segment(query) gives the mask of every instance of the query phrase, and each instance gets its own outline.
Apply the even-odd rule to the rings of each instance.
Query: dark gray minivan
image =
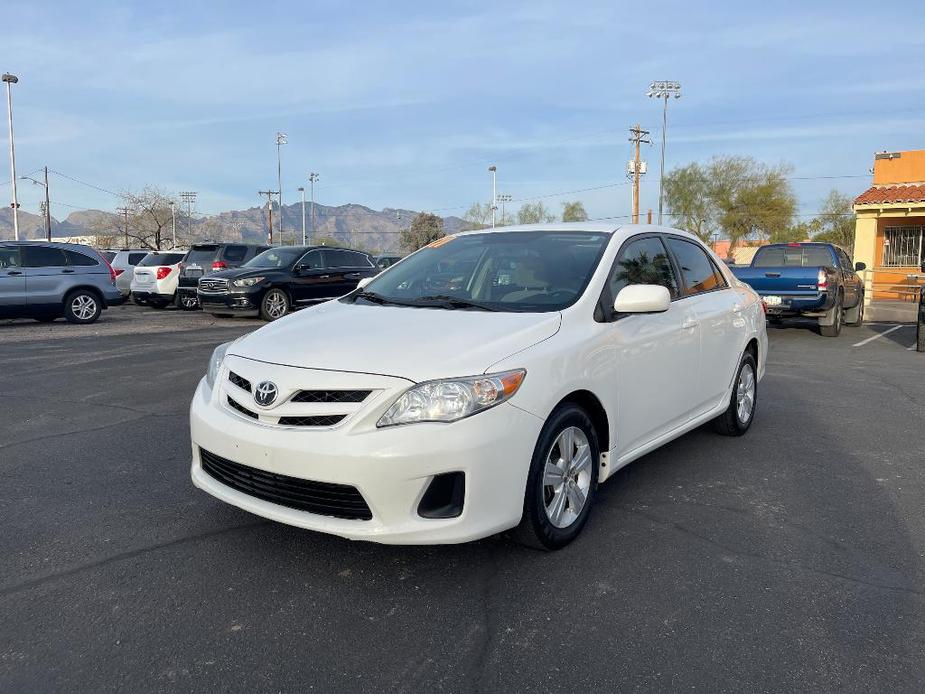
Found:
[[[19,241],[0,241],[0,318],[28,317],[41,321],[52,321],[62,316],[72,323],[84,324],[95,322],[103,310],[109,306],[121,304],[124,299],[116,284],[115,272],[105,259],[90,247],[79,244]]]

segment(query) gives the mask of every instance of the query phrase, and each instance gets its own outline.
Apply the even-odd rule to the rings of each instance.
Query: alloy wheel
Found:
[[[286,313],[287,307],[287,302],[285,297],[280,291],[271,291],[265,299],[265,307],[267,315],[272,319],[277,319],[281,317]]]
[[[754,372],[751,365],[746,362],[741,369],[736,389],[736,410],[739,421],[743,424],[747,423],[750,419],[754,408],[756,384]]]
[[[75,297],[72,301],[71,306],[71,310],[74,316],[81,320],[87,320],[93,317],[97,309],[97,304],[93,297],[85,294],[82,294]]]
[[[559,434],[547,455],[544,471],[544,485],[543,489],[545,512],[551,524],[559,528],[567,528],[576,521],[585,505],[590,491],[592,462],[591,449],[586,435],[579,427],[568,427]]]

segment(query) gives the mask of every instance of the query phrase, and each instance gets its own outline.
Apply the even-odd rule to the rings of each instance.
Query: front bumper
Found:
[[[237,292],[207,293],[199,291],[197,295],[199,303],[203,310],[207,312],[232,313],[239,315],[258,315],[259,311],[260,296],[258,292],[249,293],[245,292]]]
[[[377,429],[374,424],[396,395],[411,383],[397,379],[340,425],[312,430],[273,426],[248,420],[224,405],[226,371],[221,371],[213,390],[202,379],[194,396],[190,416],[192,447],[192,480],[194,485],[219,499],[250,512],[283,523],[353,539],[393,544],[431,544],[464,542],[491,535],[516,525],[521,519],[526,479],[533,450],[544,421],[507,403],[482,413],[450,424],[426,423]],[[262,500],[222,484],[203,469],[200,449],[240,464],[289,477],[356,487],[370,508],[372,520],[349,520],[297,510]],[[461,515],[454,518],[423,518],[416,512],[434,475],[459,471],[465,474],[465,496]],[[272,371],[287,368],[265,365],[260,376],[282,382]]]

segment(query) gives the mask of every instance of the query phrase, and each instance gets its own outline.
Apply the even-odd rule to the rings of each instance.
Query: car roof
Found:
[[[32,245],[39,245],[46,246],[68,250],[80,251],[95,250],[90,246],[85,244],[61,242],[38,239],[31,239],[29,240],[0,240],[0,244],[9,244],[21,246]]]
[[[680,229],[650,224],[625,224],[603,221],[594,222],[558,222],[539,224],[517,225],[459,232],[458,236],[482,233],[517,232],[561,232],[565,231],[580,232],[604,233],[626,237],[644,233],[669,233],[700,241],[696,236]]]

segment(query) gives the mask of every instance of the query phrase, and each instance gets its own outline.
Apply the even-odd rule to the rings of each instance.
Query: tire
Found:
[[[289,310],[290,304],[288,296],[284,290],[277,288],[271,288],[265,293],[260,305],[260,317],[267,322],[274,321],[284,316]]]
[[[189,311],[200,309],[198,299],[193,296],[182,294],[177,292],[175,300],[176,305],[179,309]]]
[[[834,306],[830,309],[826,318],[830,325],[819,324],[820,334],[827,337],[839,337],[844,319],[844,313],[841,296],[839,296]]]
[[[864,296],[861,292],[859,303],[854,308],[850,309],[845,312],[845,324],[851,327],[859,327],[863,325],[864,315]]]
[[[742,357],[737,371],[729,404],[725,412],[713,420],[713,427],[717,433],[727,436],[740,436],[746,433],[754,419],[757,402],[757,365],[754,357],[750,352],[746,352]]]
[[[578,536],[587,521],[597,488],[600,454],[597,434],[592,421],[584,410],[575,404],[564,404],[553,412],[542,429],[533,454],[525,490],[523,514],[520,524],[511,533],[513,539],[525,545],[543,550],[554,550],[564,547]],[[560,471],[547,477],[547,460],[551,467]],[[571,449],[570,454],[564,456],[560,448],[563,444]],[[577,498],[584,498],[576,512],[573,504]],[[555,483],[556,474],[563,482]]]
[[[67,295],[64,301],[64,316],[68,322],[75,324],[89,324],[95,322],[100,316],[102,309],[102,303],[100,298],[94,291],[78,289]]]

